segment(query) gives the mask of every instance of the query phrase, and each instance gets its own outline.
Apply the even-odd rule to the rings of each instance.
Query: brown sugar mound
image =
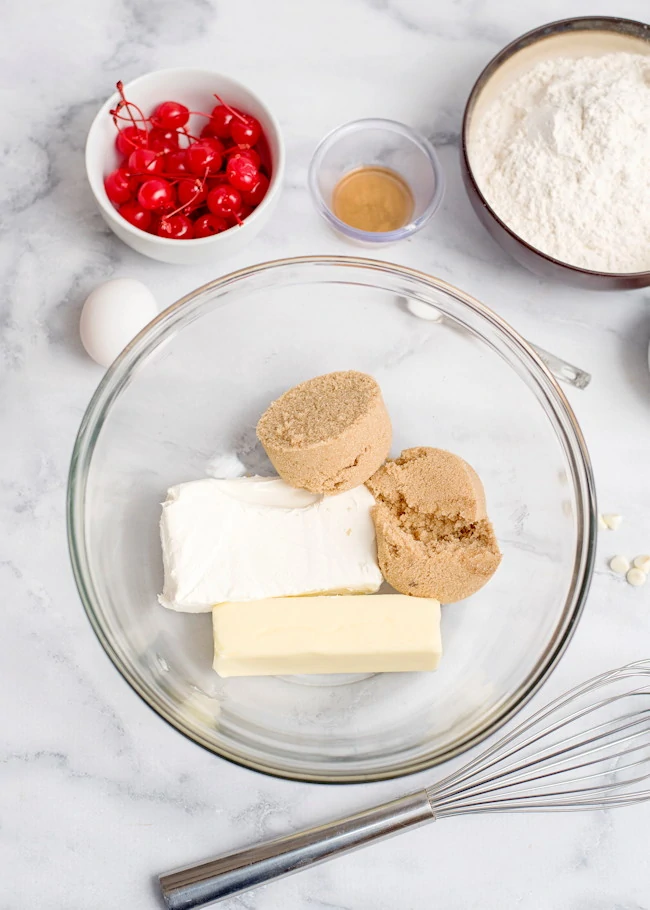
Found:
[[[388,456],[392,435],[391,423],[377,382],[369,375],[354,371],[342,371],[316,377],[290,389],[270,405],[258,422],[257,435],[279,475],[289,484],[315,493],[336,494],[362,484],[375,472]]]
[[[405,450],[398,459],[389,462],[377,471],[367,483],[377,502],[372,514],[376,529],[379,565],[386,580],[400,593],[423,597],[432,597],[443,603],[451,603],[465,598],[479,590],[495,572],[501,560],[501,555],[492,526],[487,517],[484,490],[478,475],[462,458],[440,449],[420,447]]]

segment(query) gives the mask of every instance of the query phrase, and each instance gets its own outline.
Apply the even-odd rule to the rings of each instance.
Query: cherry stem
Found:
[[[136,124],[139,122],[145,124],[149,121],[146,120],[140,121],[139,118],[134,118],[131,113],[128,117],[124,117],[120,112],[121,109],[127,105],[120,105],[122,106],[110,111],[114,121],[119,120],[126,122],[132,125],[137,129],[143,129]]]
[[[143,147],[127,136],[123,135],[123,131],[118,124],[117,119],[118,119],[114,114],[114,112],[110,112],[113,114],[113,121],[115,125],[117,130],[123,137],[126,142],[131,145],[134,150]]]
[[[217,93],[213,93],[215,98],[218,100],[221,105],[225,107],[231,114],[239,119],[243,123],[247,123],[246,118],[241,114],[235,110],[225,102],[223,100]]]
[[[196,188],[193,196],[184,204],[170,213],[165,215],[161,220],[163,221],[168,218],[170,218],[191,206],[198,198],[205,188],[205,182],[207,178],[209,170],[207,167],[203,179],[199,178],[195,178]]]
[[[193,141],[199,141],[198,137],[196,137],[189,133],[186,127],[181,127],[176,130],[180,138],[181,135],[187,139],[187,146],[183,149],[181,147],[179,143],[179,150],[183,150],[189,148]]]
[[[124,91],[124,87],[122,81],[118,81],[116,84],[116,88],[120,96],[121,101],[119,102],[117,107],[113,115],[115,120],[115,118],[121,109],[123,105],[127,105],[127,112],[129,113],[131,121],[133,126],[136,127],[136,123],[131,112],[125,97]]]
[[[191,179],[193,175],[186,173],[171,174],[165,173],[160,173],[152,171],[127,171],[128,177],[155,177],[170,181],[176,181],[184,179]]]
[[[143,123],[148,123],[149,119],[145,116],[135,102],[126,100],[126,96],[124,93],[124,85],[121,81],[116,84],[117,89],[120,94],[120,97],[126,106],[130,116],[133,121],[133,126],[135,126],[135,120],[131,111],[132,107],[136,109]],[[119,109],[122,105],[118,105]]]

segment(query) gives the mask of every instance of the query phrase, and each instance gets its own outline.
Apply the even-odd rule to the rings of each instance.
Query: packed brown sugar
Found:
[[[421,597],[432,597],[443,603],[455,602],[473,594],[491,578],[500,563],[501,555],[492,526],[487,516],[483,486],[475,470],[460,457],[441,449],[420,447],[405,450],[399,457],[380,468],[367,483],[377,502],[373,515],[376,530],[379,565],[385,578],[399,592]]]

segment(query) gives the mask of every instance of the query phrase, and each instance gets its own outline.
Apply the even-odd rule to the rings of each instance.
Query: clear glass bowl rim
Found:
[[[316,149],[309,166],[308,183],[311,195],[318,212],[335,230],[356,241],[371,244],[392,243],[410,236],[425,226],[438,209],[444,197],[445,185],[444,171],[433,146],[426,137],[405,124],[390,119],[366,118],[345,123],[335,128],[323,137]],[[352,227],[339,219],[334,213],[321,194],[318,183],[318,175],[324,156],[334,143],[343,136],[364,129],[381,129],[402,134],[420,148],[426,155],[432,168],[434,189],[432,199],[421,215],[396,230],[384,232],[371,232]]]
[[[123,678],[151,709],[174,728],[210,752],[244,767],[281,778],[318,783],[360,783],[400,777],[427,769],[457,756],[480,743],[518,713],[542,686],[567,649],[585,605],[593,572],[596,544],[597,510],[594,477],[584,437],[565,395],[543,362],[527,342],[494,312],[474,298],[445,281],[408,267],[382,261],[355,257],[320,255],[278,259],[246,267],[211,281],[186,295],[163,311],[136,336],[109,368],[99,384],[84,414],[74,445],[68,477],[66,510],[68,546],[75,582],[88,619],[103,649]],[[284,771],[214,745],[180,715],[171,713],[157,691],[142,680],[121,654],[104,627],[94,601],[93,585],[85,539],[85,490],[94,448],[109,410],[136,369],[157,346],[168,330],[190,316],[213,293],[232,287],[255,275],[276,270],[303,270],[307,276],[314,265],[366,270],[417,281],[448,294],[484,318],[525,366],[550,407],[555,430],[561,438],[570,464],[576,499],[578,535],[572,583],[565,603],[564,622],[553,647],[545,650],[524,682],[479,729],[472,731],[441,755],[417,760],[403,769],[367,775],[352,772],[349,776],[328,776]]]

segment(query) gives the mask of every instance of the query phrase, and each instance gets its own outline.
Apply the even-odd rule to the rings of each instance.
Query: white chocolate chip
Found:
[[[630,568],[629,560],[625,556],[617,555],[612,557],[609,563],[610,569],[617,574],[624,575],[627,573]]]
[[[633,586],[640,586],[645,584],[647,577],[645,573],[638,568],[634,567],[627,572],[626,578],[629,584]]]
[[[609,530],[615,531],[619,528],[622,522],[623,518],[621,515],[613,513],[607,513],[602,515],[602,518],[606,525]]]
[[[604,520],[602,515],[599,514],[598,519],[598,526],[599,530],[608,530],[608,526]]]
[[[637,568],[644,572],[646,575],[650,573],[650,555],[640,555],[635,557],[633,561],[633,565]]]

